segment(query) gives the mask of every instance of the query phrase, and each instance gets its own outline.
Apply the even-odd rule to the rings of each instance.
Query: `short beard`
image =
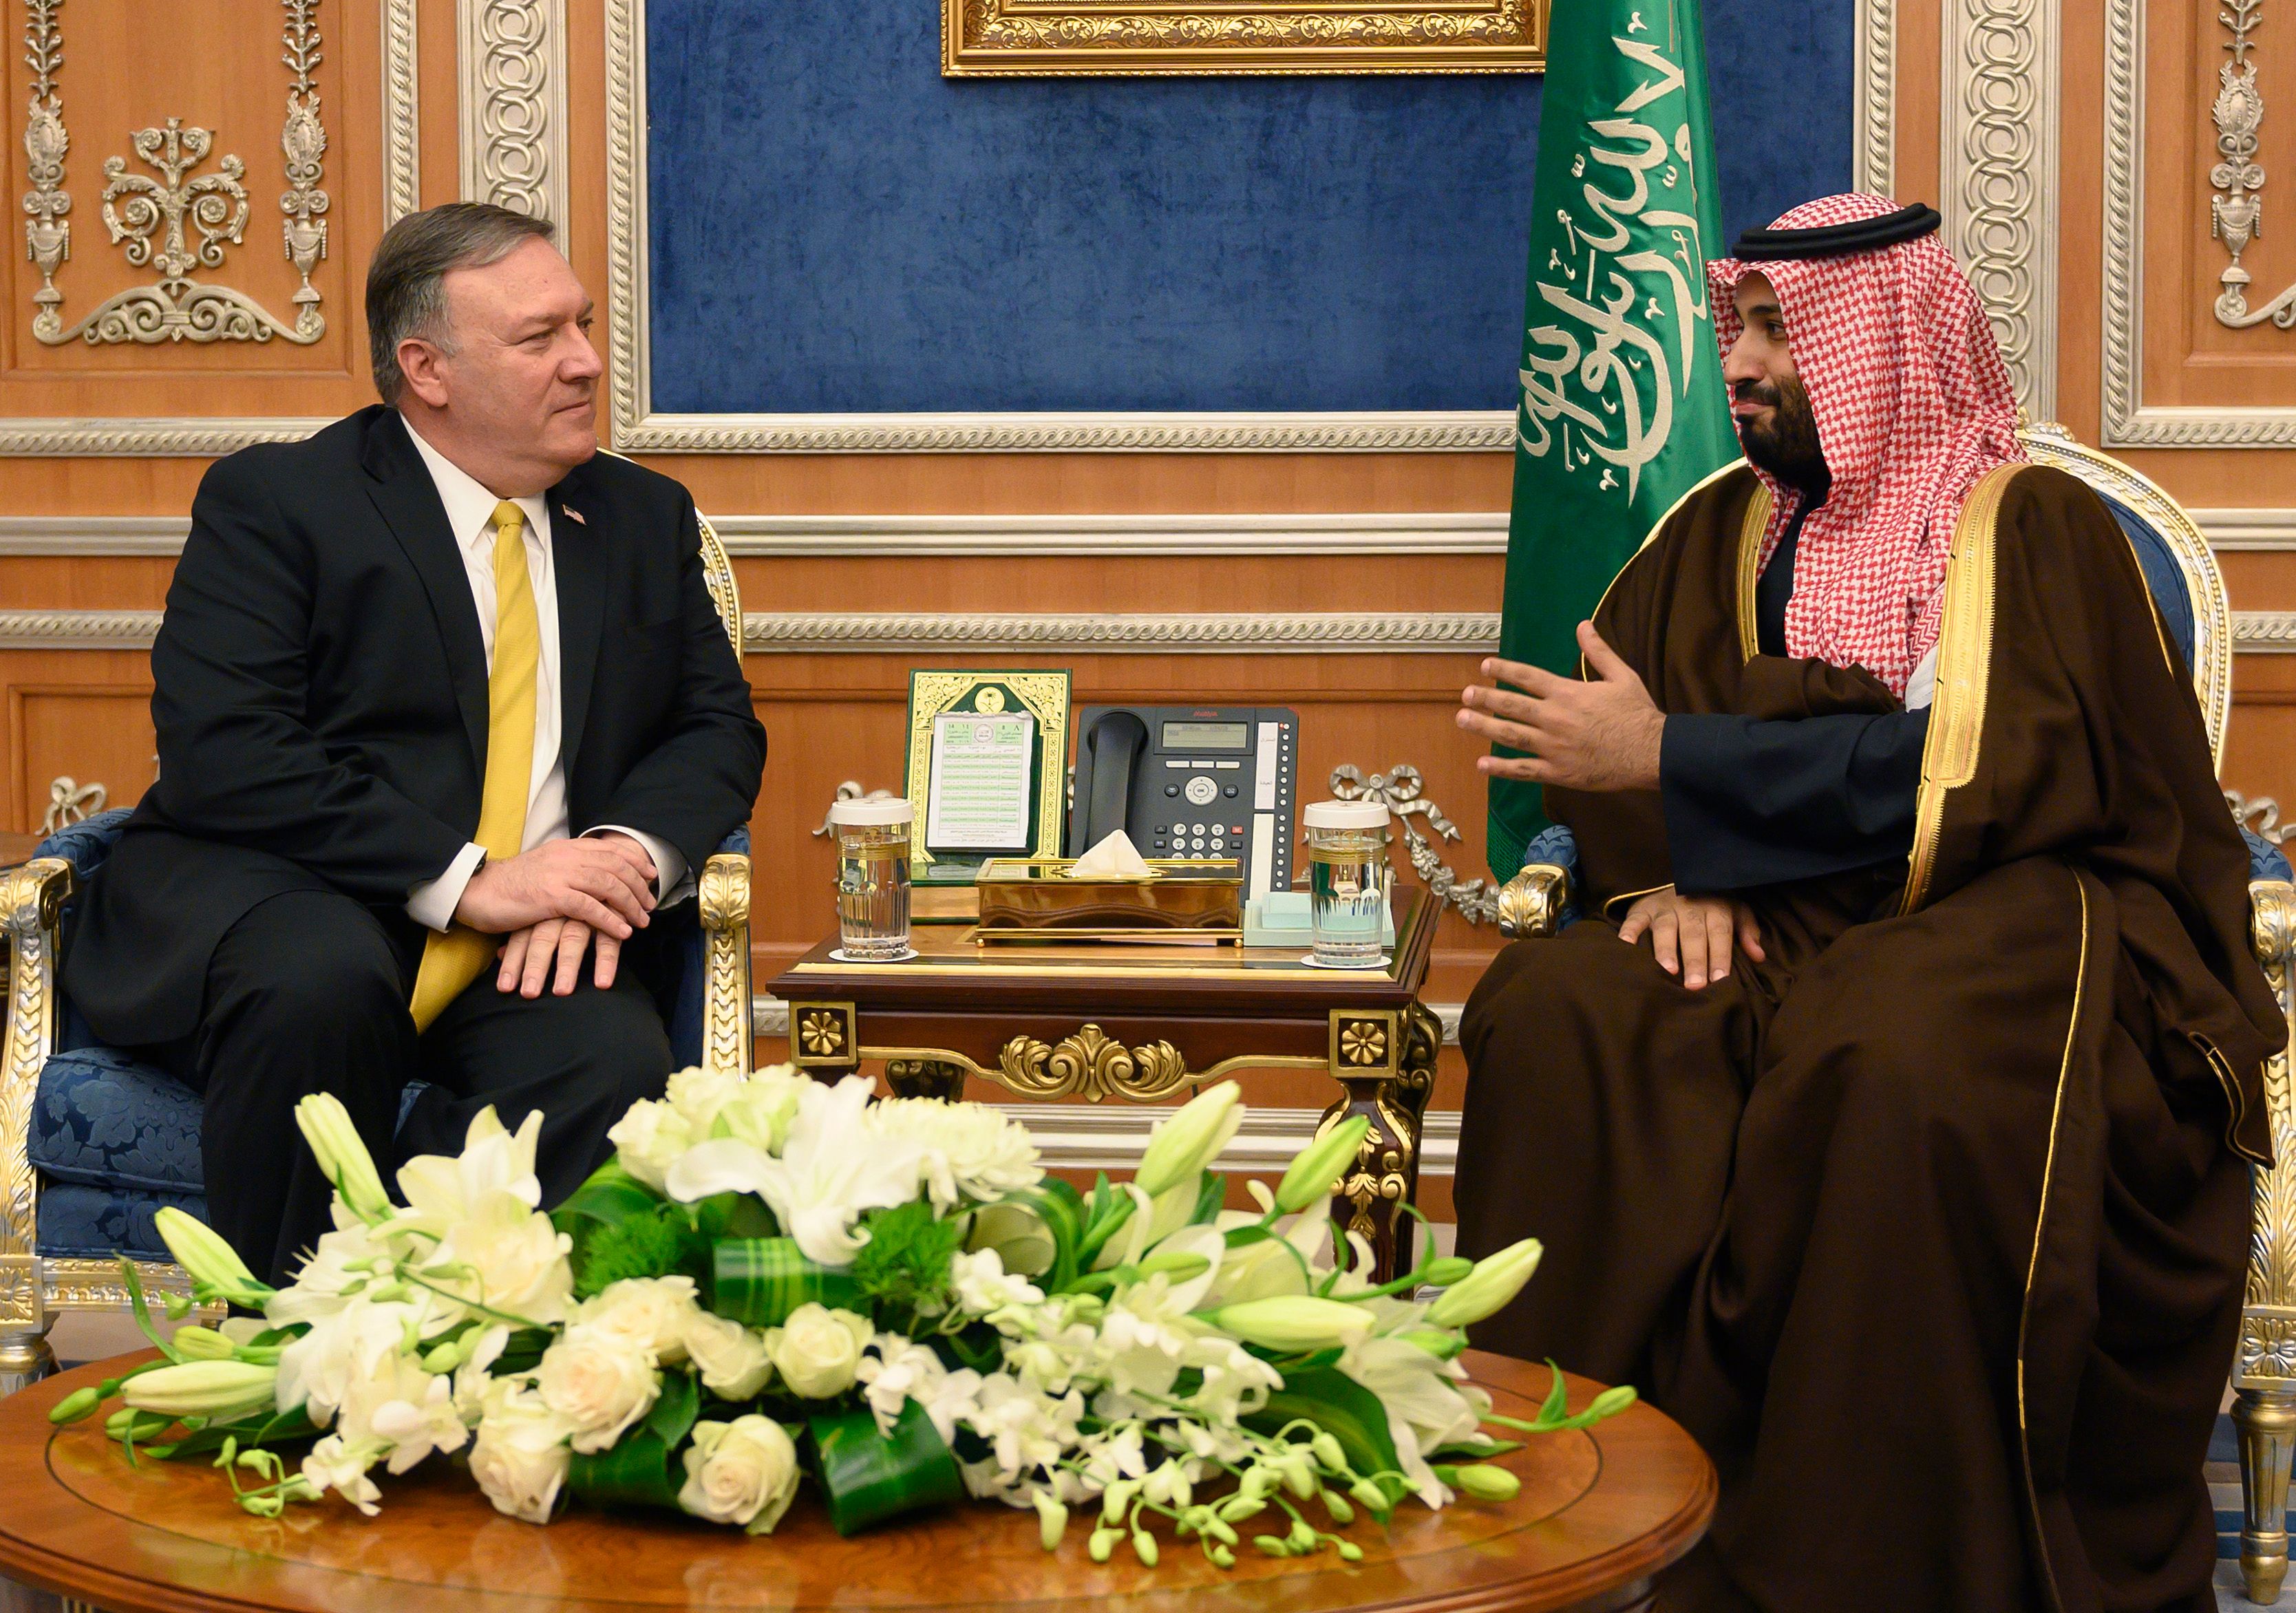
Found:
[[[1806,389],[1796,378],[1772,383],[1747,383],[1736,388],[1733,401],[1755,401],[1770,406],[1774,413],[1765,424],[1741,418],[1734,422],[1749,462],[1785,485],[1810,495],[1821,495],[1830,484],[1830,475],[1821,452],[1814,413]]]

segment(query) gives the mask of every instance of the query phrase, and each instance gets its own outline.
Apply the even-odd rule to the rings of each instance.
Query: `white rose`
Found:
[[[572,1319],[600,1331],[615,1336],[650,1354],[657,1363],[674,1366],[685,1361],[685,1335],[690,1320],[699,1312],[693,1279],[682,1275],[626,1279],[609,1285],[603,1292],[580,1305]]]
[[[686,1322],[685,1339],[685,1353],[700,1372],[703,1387],[727,1401],[748,1400],[759,1393],[772,1376],[773,1368],[761,1332],[699,1308]]]
[[[694,1425],[693,1441],[683,1454],[687,1476],[677,1498],[681,1510],[712,1522],[742,1525],[751,1534],[770,1533],[791,1503],[800,1478],[794,1445],[780,1424],[769,1418],[751,1413],[727,1423],[704,1421]]]
[[[685,1116],[666,1101],[641,1101],[635,1103],[608,1133],[625,1170],[659,1192],[663,1190],[667,1170],[695,1141],[694,1128]]]
[[[744,1083],[741,1076],[728,1071],[712,1071],[695,1065],[670,1075],[666,1085],[666,1101],[688,1124],[694,1140],[707,1138],[721,1108],[741,1090]]]
[[[765,1339],[767,1352],[792,1394],[804,1398],[824,1399],[841,1394],[855,1383],[862,1350],[873,1336],[873,1327],[869,1318],[812,1302],[792,1312],[783,1326],[767,1331]]]
[[[662,1386],[653,1355],[622,1337],[584,1322],[573,1324],[544,1353],[537,1372],[537,1386],[544,1403],[570,1423],[574,1450],[591,1454],[610,1447],[654,1405]]]
[[[516,1380],[497,1380],[488,1393],[469,1458],[472,1475],[496,1511],[524,1521],[547,1524],[570,1465],[570,1425],[530,1388]]]

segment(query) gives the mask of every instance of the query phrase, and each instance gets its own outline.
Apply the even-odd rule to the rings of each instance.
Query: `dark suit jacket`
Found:
[[[299,444],[254,446],[216,463],[202,480],[152,656],[160,774],[86,894],[64,963],[64,987],[101,1038],[128,1046],[186,1036],[201,1012],[209,959],[227,929],[263,899],[289,890],[337,890],[391,917],[416,886],[439,875],[477,830],[488,731],[488,666],[466,569],[433,482],[395,410],[369,407]],[[601,454],[548,492],[561,641],[562,757],[572,832],[609,822],[644,830],[674,845],[696,870],[754,805],[766,746],[742,670],[704,586],[695,507],[679,483]]]

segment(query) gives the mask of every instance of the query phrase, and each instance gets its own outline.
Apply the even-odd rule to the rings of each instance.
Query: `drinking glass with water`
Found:
[[[1392,872],[1387,852],[1389,810],[1377,801],[1331,801],[1308,804],[1303,813],[1309,874],[1315,963],[1325,967],[1372,969],[1382,965],[1384,930],[1388,923]]]
[[[838,847],[837,899],[840,951],[848,961],[889,960],[910,955],[911,890],[910,847],[914,806],[908,799],[838,800],[829,813]]]

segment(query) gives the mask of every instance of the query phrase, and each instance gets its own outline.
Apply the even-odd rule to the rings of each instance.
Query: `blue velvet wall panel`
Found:
[[[1505,409],[1513,406],[1541,79],[1532,76],[946,80],[939,76],[938,0],[650,0],[647,20],[652,407],[664,412]],[[1848,187],[1851,123],[1851,0],[1708,0],[1707,26],[1726,230],[1766,221],[1796,201]]]

